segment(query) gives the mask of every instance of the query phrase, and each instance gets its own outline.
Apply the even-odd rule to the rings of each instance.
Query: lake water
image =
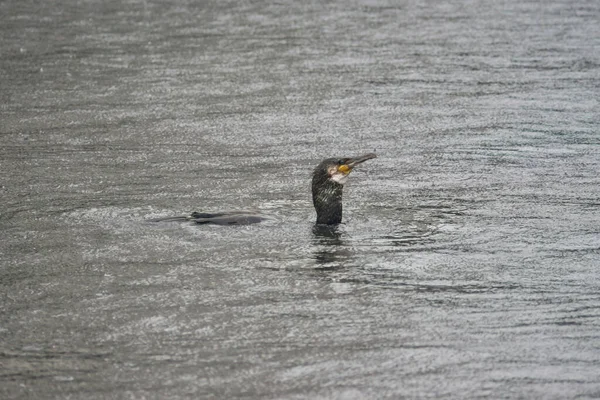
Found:
[[[6,1],[0,2],[0,398],[219,398],[224,399],[599,398],[600,391],[600,3],[593,0],[465,2],[370,1],[296,2],[148,1]],[[310,171],[324,157],[357,155],[374,151],[379,155],[353,171],[344,193],[344,224],[334,230],[317,229],[310,194]],[[270,217],[265,223],[241,227],[199,226],[188,223],[148,223],[148,219],[198,211],[255,210]]]

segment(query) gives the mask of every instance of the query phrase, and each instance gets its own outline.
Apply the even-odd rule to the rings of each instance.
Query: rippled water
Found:
[[[69,1],[27,2],[9,0],[0,3],[0,196],[0,398],[462,398],[597,398],[600,394],[600,177],[600,23],[600,3],[594,1],[416,2],[412,1],[290,2]],[[373,152],[379,155],[354,172],[345,190],[345,224],[334,230],[315,229],[309,186],[311,169],[323,158]],[[244,227],[196,226],[185,223],[148,224],[150,218],[204,211],[257,210],[271,217],[266,223]]]

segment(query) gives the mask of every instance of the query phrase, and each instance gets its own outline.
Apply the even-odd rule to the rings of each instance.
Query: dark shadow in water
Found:
[[[329,225],[315,224],[312,230],[315,241],[316,244],[329,245],[342,245],[343,243],[342,238],[341,240],[342,233],[339,225]]]
[[[345,242],[342,238],[343,233],[339,226],[319,225],[314,225],[313,232],[315,249],[314,254],[314,258],[317,264],[316,269],[329,271],[338,270],[347,267],[350,262],[354,257],[354,253],[346,246]]]

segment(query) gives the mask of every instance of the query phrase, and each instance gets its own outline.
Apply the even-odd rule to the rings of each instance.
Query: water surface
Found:
[[[600,394],[600,280],[597,270],[600,260],[600,138],[600,6],[594,1],[420,3],[415,1],[289,2],[70,1],[37,3],[10,0],[0,3],[0,196],[0,383],[1,398],[313,398],[320,399],[411,398],[597,398]],[[335,230],[316,229],[309,191],[310,170],[323,158],[373,152],[379,156],[357,168],[345,190],[344,224]],[[192,211],[256,210],[272,217],[267,223],[243,227],[196,226],[185,223],[151,224],[148,219]]]

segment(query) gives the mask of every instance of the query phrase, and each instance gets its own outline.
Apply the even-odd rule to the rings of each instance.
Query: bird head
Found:
[[[348,158],[331,158],[323,160],[317,167],[315,170],[315,177],[325,178],[327,180],[335,182],[343,186],[347,181],[350,173],[356,165],[360,164],[370,159],[376,158],[376,154],[371,153],[360,156]]]

